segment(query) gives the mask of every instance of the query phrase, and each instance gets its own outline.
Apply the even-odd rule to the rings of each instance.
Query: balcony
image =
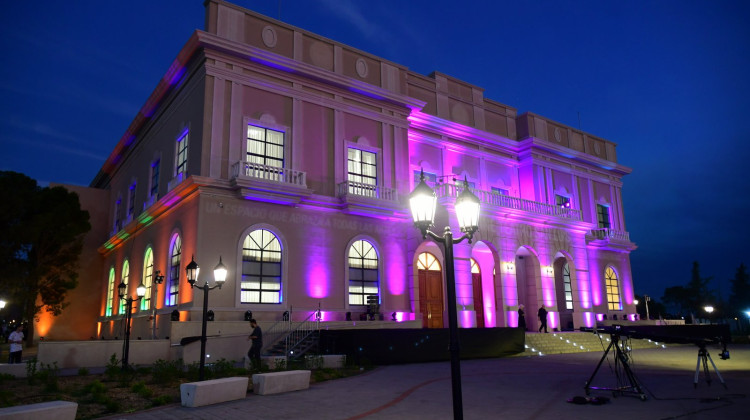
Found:
[[[537,215],[550,216],[566,219],[573,221],[582,221],[582,212],[579,210],[524,199],[476,189],[471,190],[479,199],[482,204],[516,210]],[[463,187],[458,187],[453,184],[440,184],[435,186],[435,191],[438,198],[450,198],[455,199],[463,191]]]
[[[391,216],[401,209],[397,190],[383,186],[360,183],[350,181],[346,181],[337,185],[337,195],[341,199],[345,206],[345,210],[349,213],[375,217],[378,216]]]
[[[601,228],[597,229],[594,229],[589,232],[589,234],[593,239],[598,240],[611,240],[630,241],[629,232],[625,231],[620,231],[607,228]]]
[[[231,180],[233,184],[244,198],[283,204],[294,204],[299,203],[302,197],[310,196],[311,192],[307,187],[306,180],[306,173],[292,169],[265,165],[244,161],[240,161],[231,166]]]

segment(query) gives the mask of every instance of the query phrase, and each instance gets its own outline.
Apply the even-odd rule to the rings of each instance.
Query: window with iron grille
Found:
[[[612,267],[607,267],[605,271],[605,284],[609,310],[622,310],[622,306],[619,287],[619,281],[616,273]]]
[[[597,208],[598,228],[610,228],[611,226],[609,210],[609,206],[597,204]]]
[[[373,196],[376,194],[377,178],[377,171],[376,154],[354,148],[348,148],[348,174],[347,179],[350,183],[349,188],[349,193],[367,196]],[[350,184],[355,183],[359,185]]]
[[[562,273],[564,293],[565,305],[566,309],[573,310],[573,297],[571,277],[570,268],[568,263],[564,263],[562,269]]]

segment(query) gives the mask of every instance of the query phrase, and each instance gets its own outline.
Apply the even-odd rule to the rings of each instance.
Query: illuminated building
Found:
[[[425,77],[397,64],[222,1],[207,1],[207,28],[194,32],[90,185],[108,201],[109,216],[96,250],[101,261],[93,266],[101,292],[97,335],[115,336],[114,321],[123,318],[114,292],[125,277],[132,294],[141,280],[150,288],[134,316],[134,329],[147,337],[155,304],[160,337],[171,335],[173,310],[180,321],[200,320],[201,302],[185,281],[185,267],[193,256],[207,276],[220,258],[230,271],[223,289],[212,291],[211,305],[216,321],[241,321],[249,309],[259,321],[274,321],[290,310],[294,319],[303,319],[321,308],[323,321],[342,321],[366,312],[368,297],[374,294],[387,321],[395,311],[397,320],[442,328],[447,320],[441,249],[432,242],[423,241],[411,224],[406,198],[422,169],[442,204],[453,201],[466,180],[483,205],[480,227],[473,242],[455,246],[458,317],[462,327],[517,326],[517,306],[524,303],[529,330],[537,329],[536,309],[544,303],[550,313],[550,328],[569,329],[593,325],[597,319],[622,319],[635,313],[629,254],[635,248],[626,231],[622,202],[622,177],[631,170],[617,163],[614,143],[532,113],[518,114],[516,109],[484,97],[483,89],[438,72]],[[457,231],[455,217],[445,207],[438,212],[437,229],[448,223]],[[163,284],[152,286],[157,271],[165,276]]]

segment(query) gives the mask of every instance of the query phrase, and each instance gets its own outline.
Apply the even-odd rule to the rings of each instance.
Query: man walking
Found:
[[[261,371],[261,362],[260,355],[261,349],[263,345],[262,340],[262,330],[258,325],[255,319],[251,319],[250,324],[253,329],[249,337],[250,340],[252,340],[252,345],[248,352],[248,358],[250,359],[252,368],[254,370]]]
[[[539,330],[540,334],[543,328],[545,333],[548,333],[547,326],[547,318],[548,312],[544,306],[543,304],[539,309],[538,311],[538,315],[540,322],[541,323],[538,332]]]
[[[24,337],[22,324],[18,323],[15,330],[9,335],[8,340],[10,343],[9,364],[21,363],[22,357],[22,344]]]

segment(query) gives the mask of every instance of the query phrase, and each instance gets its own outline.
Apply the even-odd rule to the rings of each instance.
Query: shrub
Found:
[[[152,370],[152,381],[155,383],[168,383],[173,382],[179,378],[184,374],[184,364],[182,359],[171,362],[160,359],[155,361]]]
[[[153,390],[147,387],[147,385],[142,381],[136,383],[131,386],[131,391],[132,391],[137,394],[144,398],[150,398],[153,394]]]
[[[157,397],[156,397],[151,400],[153,406],[158,406],[166,404],[168,404],[173,400],[167,395],[162,395]]]
[[[86,376],[90,373],[88,369],[84,367],[82,367],[78,369],[78,375],[81,376]]]
[[[121,372],[120,365],[120,361],[117,357],[115,353],[113,353],[110,358],[110,359],[105,368],[105,373],[104,371],[105,376],[108,380],[113,381],[117,379],[120,372]]]

